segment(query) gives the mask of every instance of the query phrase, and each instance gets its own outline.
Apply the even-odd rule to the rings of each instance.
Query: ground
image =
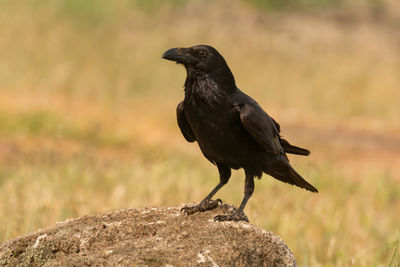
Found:
[[[187,216],[180,212],[181,207],[150,208],[121,210],[95,216],[86,216],[61,222],[54,226],[10,241],[0,247],[0,265],[37,266],[85,266],[102,265],[113,266],[117,265],[156,266],[296,266],[296,262],[292,253],[282,240],[276,235],[248,223],[240,222],[214,222],[213,218],[218,214],[227,214],[233,206],[223,205],[214,210]]]

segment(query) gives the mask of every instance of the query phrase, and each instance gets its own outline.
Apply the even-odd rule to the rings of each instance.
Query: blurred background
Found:
[[[311,149],[311,157],[291,157],[292,164],[311,183],[319,189],[320,194],[313,194],[277,181],[266,175],[256,182],[255,192],[245,210],[252,223],[281,236],[295,254],[300,266],[400,266],[400,248],[400,3],[396,0],[285,0],[232,0],[228,1],[170,0],[130,0],[106,1],[62,0],[24,1],[2,0],[0,4],[0,243],[10,239],[73,217],[119,209],[174,205],[200,201],[219,181],[217,169],[204,158],[196,145],[187,143],[177,127],[175,113],[176,104],[183,99],[184,68],[161,59],[162,52],[172,47],[208,44],[217,48],[226,59],[234,74],[239,88],[256,99],[264,109],[281,124],[282,134],[293,143]],[[227,186],[216,195],[227,203],[238,205],[243,197],[244,171],[236,171]]]

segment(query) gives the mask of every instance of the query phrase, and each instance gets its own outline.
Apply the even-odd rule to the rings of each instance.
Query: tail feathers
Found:
[[[295,146],[290,144],[287,140],[283,139],[281,139],[281,145],[283,149],[286,153],[296,154],[299,155],[303,155],[308,156],[310,153],[310,151],[306,149]]]
[[[288,163],[282,161],[277,164],[276,164],[271,172],[271,170],[267,173],[269,174],[275,178],[283,182],[285,182],[294,185],[312,192],[318,193],[318,190],[309,183],[296,172]]]

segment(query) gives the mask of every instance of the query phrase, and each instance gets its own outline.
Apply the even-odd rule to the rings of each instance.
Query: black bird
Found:
[[[290,165],[286,153],[309,156],[309,150],[292,145],[280,136],[280,125],[262,109],[256,101],[237,88],[234,77],[225,60],[215,48],[205,45],[198,45],[187,48],[173,48],[165,52],[161,57],[184,65],[187,75],[184,86],[185,90],[184,100],[177,105],[177,118],[179,127],[183,135],[188,142],[197,142],[204,156],[218,168],[220,179],[219,184],[198,205],[191,207],[186,206],[182,209],[187,215],[216,208],[221,200],[211,200],[216,192],[227,183],[231,175],[231,169],[244,169],[245,177],[244,197],[239,208],[232,214],[215,216],[215,221],[240,220],[249,221],[243,211],[254,190],[254,177],[260,178],[265,173],[281,181],[303,188],[312,192],[319,191],[301,177]]]

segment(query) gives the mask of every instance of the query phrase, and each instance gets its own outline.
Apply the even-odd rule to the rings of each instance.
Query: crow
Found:
[[[239,208],[230,214],[215,216],[214,221],[249,221],[243,210],[254,191],[254,177],[261,179],[263,172],[283,182],[298,186],[312,192],[318,192],[318,190],[301,177],[290,165],[286,153],[309,156],[309,150],[292,145],[280,136],[280,125],[262,109],[256,101],[237,88],[234,77],[224,58],[215,48],[207,45],[198,45],[187,48],[174,48],[167,50],[161,57],[181,64],[185,67],[187,75],[184,85],[184,100],[178,104],[176,112],[178,125],[185,139],[189,142],[197,142],[203,155],[218,168],[220,179],[218,184],[197,206],[186,206],[181,210],[188,215],[213,209],[223,202],[219,199],[212,200],[213,196],[229,181],[232,169],[244,168],[245,178],[244,197]]]

